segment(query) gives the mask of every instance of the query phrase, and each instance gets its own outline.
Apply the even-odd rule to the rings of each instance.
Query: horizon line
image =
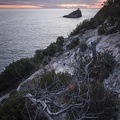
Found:
[[[103,6],[99,4],[94,5],[80,4],[59,4],[55,6],[50,5],[52,6],[37,5],[0,5],[0,9],[78,9],[76,8],[85,9],[91,9],[89,8],[94,9],[99,9]]]

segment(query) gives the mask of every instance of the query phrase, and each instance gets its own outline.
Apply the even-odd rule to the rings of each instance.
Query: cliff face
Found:
[[[115,71],[119,68],[120,60],[120,34],[118,32],[113,34],[105,35],[98,35],[98,27],[97,29],[87,30],[82,36],[78,34],[78,35],[70,37],[71,38],[66,38],[64,39],[64,43],[63,50],[64,50],[63,54],[57,57],[52,58],[51,62],[44,68],[49,71],[50,71],[54,69],[57,73],[60,72],[67,72],[71,74],[74,74],[74,67],[75,63],[77,66],[77,62],[80,58],[80,55],[82,55],[84,56],[88,54],[91,54],[90,47],[91,42],[95,42],[97,44],[96,48],[97,52],[103,52],[107,50],[112,52],[115,59],[118,65],[115,67]],[[36,72],[30,77],[25,81],[21,83],[17,89],[19,91],[26,91],[27,87],[26,85],[32,80],[36,78],[36,77],[38,78],[44,73],[44,69],[42,69]],[[68,46],[73,45],[73,41],[78,41],[78,45],[77,43],[73,48]],[[84,41],[85,42],[84,44],[87,44],[88,47],[86,48],[82,48],[83,46],[81,48],[81,43],[82,45]],[[112,83],[114,85],[116,81],[113,80]],[[118,73],[116,80],[117,79],[120,77]],[[114,72],[112,73],[111,73],[110,77],[111,77],[113,73],[114,76]],[[118,83],[117,90],[118,91],[119,84]],[[106,82],[109,78],[105,80]],[[118,72],[119,74],[119,71]]]
[[[105,22],[104,20],[103,23],[94,29],[84,30],[84,32],[78,31],[78,34],[64,39],[64,37],[59,51],[56,52],[54,57],[52,56],[50,61],[47,65],[42,67],[19,85],[17,89],[4,96],[0,98],[0,102],[3,104],[7,99],[17,93],[23,94],[28,101],[29,107],[33,108],[33,104],[37,112],[38,116],[32,112],[32,115],[37,117],[41,119],[44,115],[47,120],[57,120],[62,118],[62,120],[66,120],[67,118],[72,119],[84,119],[91,118],[89,119],[107,120],[114,119],[119,120],[120,118],[119,114],[120,109],[118,104],[120,99],[120,43],[120,36],[119,21],[116,26],[114,23],[113,25],[109,24],[112,22],[107,22],[107,26],[103,26],[102,30],[107,28],[104,34],[100,35],[98,31],[99,31],[102,26]],[[67,82],[65,74],[60,77],[61,73],[69,73],[70,77]],[[115,30],[110,34],[108,33],[109,29],[108,28],[112,27],[115,26]],[[117,99],[117,105],[113,102]],[[114,100],[113,96],[116,96]],[[51,72],[48,74],[49,70]],[[42,112],[42,117],[40,116]]]
[[[63,54],[62,54],[57,57],[52,58],[51,62],[44,68],[48,71],[55,70],[56,73],[62,72],[66,73],[67,72],[76,78],[75,73],[76,67],[79,67],[81,57],[85,58],[88,55],[92,56],[91,53],[91,42],[94,43],[96,43],[96,51],[100,53],[101,52],[107,51],[111,51],[112,52],[116,62],[112,72],[100,82],[98,81],[94,83],[95,85],[99,87],[104,85],[105,89],[112,91],[118,94],[120,93],[120,49],[120,45],[119,47],[120,41],[120,35],[118,32],[116,33],[111,34],[107,35],[98,35],[98,27],[97,29],[87,30],[82,36],[78,34],[78,35],[67,38],[64,39]],[[81,83],[79,83],[81,79],[79,76],[78,79],[77,83],[75,82],[76,80],[75,78],[73,83],[68,86],[65,90],[61,90],[54,94],[52,101],[59,102],[63,101],[64,97],[64,94],[72,94],[72,92],[74,93],[79,84],[82,86]],[[33,83],[35,82],[34,79],[38,80],[44,72],[44,69],[41,69],[35,73],[19,86],[17,90],[19,93],[29,93],[30,90],[29,83],[30,85],[33,80]],[[26,97],[35,104],[32,98],[32,96],[31,94],[27,94],[27,96]],[[64,120],[66,119],[66,112],[62,112],[64,113],[59,116]],[[69,107],[68,105],[65,109],[69,109],[68,108],[73,105],[71,103]],[[105,72],[103,68],[102,72],[103,71],[102,73],[105,73],[104,75],[106,75],[106,70]],[[93,78],[89,80],[92,81],[95,79]],[[56,116],[55,119],[59,118],[60,117]],[[99,91],[97,91],[97,94],[99,94]],[[119,115],[117,119],[119,120]],[[101,71],[98,75],[101,74]],[[81,104],[81,103],[82,102],[78,103]],[[75,44],[74,46],[72,45]],[[104,68],[104,63],[103,66]],[[47,96],[50,97],[52,96]],[[86,46],[87,44],[87,48]],[[57,96],[57,100],[56,98]]]
[[[58,57],[50,58],[52,59],[50,63],[44,67],[37,71],[28,78],[18,86],[17,90],[13,93],[13,91],[10,93],[0,98],[0,101],[3,105],[3,103],[7,102],[7,99],[17,93],[21,94],[35,105],[40,104],[39,107],[35,108],[36,109],[38,108],[47,113],[45,116],[52,120],[61,118],[65,120],[67,116],[67,110],[70,108],[74,108],[79,114],[79,110],[75,108],[82,105],[87,101],[76,101],[75,97],[77,96],[76,91],[78,91],[81,96],[81,87],[82,85],[85,81],[84,80],[82,84],[80,80],[84,79],[80,78],[81,74],[80,74],[77,79],[78,72],[76,75],[76,71],[77,66],[79,68],[81,58],[83,58],[84,62],[87,57],[89,54],[92,58],[91,49],[91,42],[96,44],[96,51],[99,52],[110,51],[112,52],[116,62],[115,67],[114,67],[112,72],[103,79],[102,82],[96,81],[95,83],[91,83],[99,87],[102,86],[118,94],[119,94],[120,90],[120,40],[120,36],[119,32],[107,35],[98,35],[98,31],[99,27],[95,29],[87,30],[81,37],[81,34],[67,38],[64,39],[64,41],[62,49],[63,50],[62,54],[57,56]],[[73,76],[74,80],[74,82],[70,83],[67,87],[61,85],[61,87],[55,91],[53,90],[49,91],[47,88],[43,89],[41,89],[37,82],[38,82],[43,74],[46,74],[46,71],[53,71],[51,70],[55,70],[56,73],[62,72],[66,73],[67,72]],[[52,107],[47,107],[47,104],[53,104],[53,106],[55,101],[55,106],[59,108],[59,112],[54,111],[56,112],[55,113],[51,112]],[[68,96],[66,95],[74,97],[70,99],[66,98],[66,96]],[[90,78],[90,82],[94,82],[94,78]],[[54,89],[55,85],[54,84],[56,83],[52,82],[53,86],[52,88]],[[71,101],[75,103],[73,105],[70,100],[73,100]],[[85,68],[84,67],[84,72],[86,72]],[[80,90],[79,92],[78,90],[78,86]],[[97,94],[99,94],[99,91],[97,91]],[[36,93],[33,96],[32,93]],[[63,100],[68,100],[69,102],[65,101]],[[57,83],[61,82],[59,81],[59,79]],[[60,105],[61,109],[58,107]],[[119,115],[117,119],[119,120]],[[104,68],[102,71],[103,71],[104,74]],[[55,79],[54,76],[53,79]],[[86,115],[87,117],[87,112]]]

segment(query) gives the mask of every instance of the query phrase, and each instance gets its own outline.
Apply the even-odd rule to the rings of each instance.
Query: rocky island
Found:
[[[62,37],[58,37],[56,43],[51,43],[46,49],[42,50],[37,50],[34,57],[29,59],[23,59],[19,61],[13,63],[9,65],[6,69],[0,76],[0,92],[2,92],[6,89],[10,88],[17,80],[22,82],[13,90],[5,94],[0,96],[0,120],[10,120],[8,119],[17,120],[30,120],[34,119],[37,120],[41,119],[46,120],[60,120],[58,119],[67,120],[74,120],[78,119],[85,120],[120,120],[120,55],[120,11],[120,0],[108,0],[101,9],[94,17],[89,20],[85,20],[76,27],[67,38]],[[34,70],[35,66],[40,65],[40,67],[37,71],[30,75],[29,76],[30,72]],[[108,11],[114,9],[114,11]],[[24,78],[29,75],[26,79]]]
[[[80,9],[78,7],[78,9],[74,11],[67,15],[65,15],[62,17],[69,18],[77,18],[82,17],[82,14]]]

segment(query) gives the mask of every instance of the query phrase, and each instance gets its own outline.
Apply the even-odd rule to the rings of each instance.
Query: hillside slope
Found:
[[[26,120],[31,119],[40,120],[38,119],[47,120],[59,120],[57,119],[67,120],[71,119],[72,120],[80,119],[85,120],[89,119],[91,120],[95,119],[100,120],[120,120],[119,112],[120,113],[120,76],[120,25],[119,21],[120,19],[119,12],[120,4],[118,0],[113,1],[109,0],[104,4],[104,6],[97,14],[94,18],[89,21],[83,23],[78,26],[71,34],[68,38],[62,38],[62,43],[57,41],[59,44],[57,47],[61,47],[56,51],[56,43],[49,46],[49,51],[45,52],[45,53],[49,52],[48,56],[51,54],[53,55],[48,59],[47,64],[43,65],[39,70],[34,73],[20,84],[17,88],[4,96],[0,97],[0,119],[4,120],[13,119],[11,120],[20,119]],[[110,8],[114,8],[112,7],[116,8],[116,11],[108,13],[104,12]],[[39,58],[43,57],[41,54],[41,50],[37,50]],[[87,25],[92,22],[96,23],[92,27]],[[96,20],[100,17],[98,16],[103,16],[100,21]],[[103,13],[109,15],[104,17]],[[116,12],[113,17],[113,12]],[[16,102],[21,101],[23,102]]]

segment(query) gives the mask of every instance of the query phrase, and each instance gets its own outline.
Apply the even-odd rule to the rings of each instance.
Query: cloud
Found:
[[[26,3],[33,4],[46,4],[47,3],[52,4],[50,3],[57,4],[91,4],[101,1],[99,0],[28,0],[30,1],[26,0],[0,0],[0,3],[3,4],[8,4],[6,3],[11,4],[28,4]]]
[[[98,4],[100,4],[102,0],[28,0],[30,1],[26,0],[0,0],[0,5],[28,5],[39,6],[39,5],[44,7],[46,8],[63,7],[61,6],[66,7],[63,5],[67,5],[68,3],[68,6],[75,7],[82,6],[80,7],[90,6],[90,5],[92,6]]]
[[[30,5],[0,5],[0,8],[5,8],[14,9],[12,8],[21,9],[27,9],[25,8],[29,9],[27,8],[31,9],[42,8],[42,6],[38,6]]]

